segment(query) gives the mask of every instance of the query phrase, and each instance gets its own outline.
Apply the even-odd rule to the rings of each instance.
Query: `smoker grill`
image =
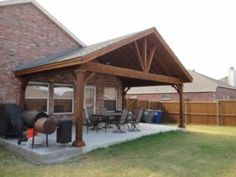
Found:
[[[23,121],[24,119],[24,124],[29,128],[33,128],[36,121],[41,118],[43,117],[45,118],[49,118],[49,117],[45,112],[31,111],[25,111],[22,113]]]
[[[27,111],[23,112],[23,118],[25,125],[29,128],[33,128],[32,146],[33,149],[34,143],[35,131],[42,133],[46,135],[46,144],[48,147],[48,135],[54,133],[57,127],[57,124],[55,120],[50,118],[49,117],[45,112],[30,111]]]
[[[26,141],[28,140],[26,136],[23,136],[23,132],[28,128],[33,128],[32,147],[33,149],[34,143],[34,136],[36,133],[35,131],[39,132],[46,135],[46,143],[48,147],[48,135],[52,134],[53,133],[57,130],[57,137],[56,141],[59,143],[63,144],[68,143],[72,141],[72,120],[64,119],[62,119],[57,122],[53,119],[48,116],[49,115],[44,112],[30,111],[25,111],[23,112],[21,108],[16,104],[0,104],[0,136],[5,137],[13,137],[18,138],[17,144],[21,144],[22,141]]]

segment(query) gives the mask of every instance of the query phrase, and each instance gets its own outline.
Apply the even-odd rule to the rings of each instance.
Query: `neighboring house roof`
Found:
[[[221,78],[219,81],[225,84],[228,84],[228,76]]]
[[[39,4],[34,0],[9,0],[7,1],[0,1],[0,7],[3,6],[13,5],[22,4],[31,3],[36,7],[42,12],[57,25],[68,34],[71,38],[75,40],[75,42],[81,46],[82,47],[87,46],[80,40],[71,32],[55,18],[45,9]]]
[[[193,79],[192,83],[185,83],[184,86],[184,92],[192,93],[195,92],[216,92],[216,90],[218,87],[222,87],[232,89],[236,89],[236,87],[233,87],[224,82],[223,82],[220,80],[216,80],[214,79],[199,73],[194,71],[189,70],[189,72],[193,78]],[[173,87],[169,86],[153,86],[149,87],[134,87],[129,90],[128,94],[142,94],[161,93],[176,93],[176,91]]]

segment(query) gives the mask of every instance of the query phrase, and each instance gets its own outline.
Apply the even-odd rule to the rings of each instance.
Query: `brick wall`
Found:
[[[196,93],[198,92],[192,93],[184,93],[184,100],[197,101],[213,101],[216,99],[226,100],[227,99],[236,99],[236,89],[232,89],[220,87],[218,87],[216,92],[202,92]],[[158,93],[154,94],[130,94],[125,97],[128,98],[136,98],[140,100],[160,101],[163,101],[163,99],[162,99],[164,94],[161,94]],[[170,97],[170,99],[165,101],[178,101],[179,99],[179,97],[177,93],[167,93]]]
[[[218,87],[216,93],[216,98],[219,99],[236,99],[236,89],[231,89],[220,87]]]
[[[117,78],[112,76],[101,74],[96,74],[92,77],[91,77],[87,84],[89,86],[95,86],[96,88],[96,111],[99,112],[99,109],[104,106],[104,88],[107,87],[113,87],[117,88],[118,97],[117,104],[117,109],[122,109],[122,81]],[[64,73],[66,74],[60,74],[49,77],[41,77],[30,81],[39,82],[45,82],[49,83],[49,99],[50,97],[49,104],[49,113],[50,115],[54,115],[56,117],[61,117],[65,116],[67,117],[69,116],[73,118],[75,116],[72,114],[53,114],[54,110],[53,91],[53,87],[55,83],[69,84],[73,84],[72,77],[72,75],[68,73]],[[76,101],[74,106],[76,107]]]
[[[117,109],[122,109],[122,83],[118,78],[111,76],[101,74],[97,74],[89,80],[87,84],[87,85],[91,85],[96,86],[96,100],[97,102],[96,107],[96,111],[99,112],[99,108],[102,107],[104,107],[104,88],[107,87],[114,87],[117,89],[118,95],[117,105]]]
[[[61,52],[74,48],[78,48],[79,46],[74,40],[53,22],[44,14],[36,7],[30,3],[25,4],[20,4],[16,5],[4,6],[0,7],[0,75],[0,103],[19,103],[19,88],[20,84],[18,79],[14,77],[14,72],[15,67],[44,56]]]

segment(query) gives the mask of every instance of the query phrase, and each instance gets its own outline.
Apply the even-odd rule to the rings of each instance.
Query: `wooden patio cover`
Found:
[[[151,28],[143,31],[93,45],[82,48],[74,52],[70,55],[55,57],[53,59],[35,63],[31,63],[27,65],[18,67],[14,74],[22,80],[21,99],[22,103],[24,100],[24,94],[26,85],[28,80],[33,77],[44,76],[65,72],[70,72],[74,79],[74,83],[76,90],[75,95],[76,103],[77,103],[75,112],[76,122],[76,137],[73,143],[74,146],[80,147],[85,145],[83,138],[83,110],[84,88],[90,77],[94,75],[94,73],[99,73],[116,76],[123,82],[123,95],[125,95],[129,87],[160,85],[171,85],[176,89],[180,96],[180,112],[179,127],[184,127],[183,118],[183,83],[189,82],[193,81],[191,76],[178,59],[155,28]]]

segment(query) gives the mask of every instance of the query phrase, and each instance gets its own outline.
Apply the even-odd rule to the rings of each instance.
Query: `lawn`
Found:
[[[209,177],[213,176],[222,177],[236,177],[236,128],[230,127],[193,126],[187,126],[187,132],[175,132],[165,133],[144,137],[137,140],[128,142],[110,147],[105,149],[100,149],[79,157],[73,158],[65,163],[56,165],[34,165],[0,147],[0,177],[3,176],[25,177],[32,176],[36,177],[40,176],[47,177],[74,177],[72,176],[99,177],[104,176],[111,177],[129,176],[140,177],[147,176],[152,177],[156,176],[165,177]]]

